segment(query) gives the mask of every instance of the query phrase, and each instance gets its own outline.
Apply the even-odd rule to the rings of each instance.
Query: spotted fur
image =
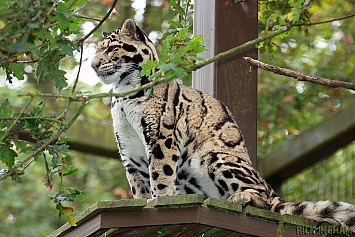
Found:
[[[342,202],[321,201],[317,202],[302,202],[296,203],[283,201],[265,181],[252,165],[245,144],[243,136],[236,122],[231,113],[223,103],[204,93],[181,85],[176,82],[168,84],[161,84],[154,87],[154,96],[148,99],[143,90],[131,95],[121,98],[113,98],[111,111],[113,120],[114,131],[125,170],[134,198],[154,198],[159,196],[192,194],[196,193],[203,194],[206,198],[211,197],[239,204],[246,204],[283,214],[298,215],[318,221],[326,221],[338,225],[355,226],[355,206]],[[148,59],[153,60],[158,59],[155,47],[144,32],[131,20],[126,20],[122,27],[110,33],[105,33],[103,39],[98,43],[96,55],[92,62],[92,66],[103,83],[112,84],[114,92],[123,92],[145,84],[149,82],[148,78],[140,76],[141,67]]]

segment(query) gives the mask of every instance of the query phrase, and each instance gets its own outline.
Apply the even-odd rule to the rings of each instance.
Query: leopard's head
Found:
[[[157,53],[153,44],[149,39],[144,31],[138,27],[134,21],[128,18],[123,24],[122,27],[115,30],[109,33],[103,32],[103,39],[97,43],[96,54],[91,65],[96,72],[101,81],[106,84],[118,83],[128,76],[128,77],[134,73],[140,72],[142,64],[146,63],[148,59],[153,60],[158,59]]]

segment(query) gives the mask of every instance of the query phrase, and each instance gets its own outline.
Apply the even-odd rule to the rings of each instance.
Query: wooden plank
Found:
[[[318,124],[291,140],[286,141],[285,143],[265,156],[258,159],[258,170],[271,186],[277,189],[283,181],[307,167],[324,158],[330,155],[340,148],[345,146],[355,140],[355,103],[340,111],[334,115],[327,118],[322,122]]]
[[[232,56],[196,71],[193,75],[193,87],[209,94],[224,102],[232,112],[243,132],[252,162],[256,165],[256,126],[257,94],[257,75],[256,71],[249,73],[249,65],[244,62],[243,56],[257,57],[257,49],[252,49]],[[208,50],[201,55],[204,58],[208,59],[219,53],[223,52],[253,39],[257,38],[257,1],[248,1],[235,3],[231,0],[195,0],[194,25],[194,35],[204,35],[204,43]]]

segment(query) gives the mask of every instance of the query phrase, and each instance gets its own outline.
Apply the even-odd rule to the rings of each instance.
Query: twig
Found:
[[[76,17],[85,19],[90,20],[97,21],[101,21],[101,19],[92,17],[79,14],[75,14],[74,16]]]
[[[249,57],[244,57],[245,60],[251,65],[252,69],[257,67],[274,73],[277,74],[286,76],[291,77],[299,81],[306,81],[314,83],[331,87],[336,88],[344,88],[349,89],[355,91],[355,83],[346,82],[342,81],[328,79],[320,77],[310,75],[298,72],[288,69],[280,67],[267,64]]]
[[[14,121],[11,126],[7,129],[2,137],[1,136],[0,143],[3,142],[10,133],[13,128],[17,125],[17,123],[22,115],[23,115],[25,111],[28,107],[32,101],[33,100],[33,96],[30,96],[30,98],[28,102],[26,104],[22,109],[19,114]]]
[[[17,121],[15,120],[19,121],[32,120],[49,121],[56,122],[56,123],[63,124],[63,122],[58,120],[59,119],[53,118],[49,118],[33,117],[22,117],[18,118],[17,116],[17,118],[7,117],[0,117],[0,120],[9,121]]]
[[[110,15],[114,8],[117,2],[117,0],[114,0],[110,8],[106,14],[96,26],[86,35],[78,40],[78,44],[80,44],[80,42],[83,42],[92,34],[99,28]]]
[[[80,57],[78,70],[76,78],[74,82],[74,84],[71,93],[72,97],[74,95],[79,78],[80,73],[82,65],[83,55],[83,41],[80,41]],[[71,98],[67,98],[69,99],[66,106],[63,111],[58,117],[57,119],[60,120],[64,119],[66,114],[69,109],[70,105],[72,101],[72,99]]]
[[[66,9],[69,9],[75,4],[76,0],[71,0],[66,7]]]
[[[313,23],[303,24],[297,24],[294,26],[310,26],[329,23],[336,21],[344,20],[348,18],[354,17],[355,16],[355,12],[354,14],[352,14],[345,16],[337,18],[336,18],[329,20],[322,21]]]
[[[78,82],[81,69],[82,65],[83,57],[83,49],[84,51],[83,42],[82,40],[80,43],[80,57],[78,70],[75,81],[74,82],[73,88],[72,89],[71,94],[74,94]]]
[[[84,1],[86,2],[81,6],[76,9],[72,14],[73,15],[74,15],[80,11],[88,5],[92,0],[86,0],[88,1]]]
[[[188,10],[188,9],[190,5],[190,0],[187,0],[187,2],[185,10],[184,25],[185,28],[187,25]]]

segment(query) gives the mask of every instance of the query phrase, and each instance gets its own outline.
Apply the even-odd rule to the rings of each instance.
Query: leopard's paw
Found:
[[[248,193],[242,192],[239,192],[235,193],[228,198],[227,201],[231,203],[239,204],[244,205],[250,202],[251,198],[250,194]]]

